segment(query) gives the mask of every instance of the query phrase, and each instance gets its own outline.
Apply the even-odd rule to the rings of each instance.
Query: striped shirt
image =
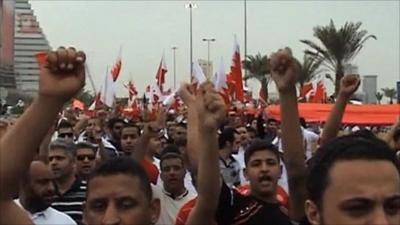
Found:
[[[84,181],[78,178],[76,178],[70,189],[63,194],[62,195],[60,194],[57,196],[52,204],[52,207],[60,211],[65,213],[74,219],[78,224],[82,222],[83,203],[85,202],[86,196],[86,181]]]

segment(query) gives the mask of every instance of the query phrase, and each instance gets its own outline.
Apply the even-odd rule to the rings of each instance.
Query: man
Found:
[[[230,187],[236,186],[240,185],[240,165],[238,161],[234,158],[232,154],[237,152],[237,150],[240,144],[239,134],[237,133],[235,129],[227,127],[222,131],[218,138],[219,148],[219,158],[220,172],[226,184]]]
[[[86,57],[84,53],[73,48],[67,48],[61,47],[54,51],[48,52],[40,66],[39,86],[38,95],[29,107],[17,121],[0,140],[0,164],[1,168],[0,179],[0,212],[2,213],[0,217],[0,224],[33,224],[32,221],[24,211],[14,203],[12,199],[14,192],[18,189],[20,178],[28,173],[30,164],[36,154],[33,150],[38,148],[46,134],[54,123],[54,121],[65,103],[79,92],[84,85],[85,79],[85,67],[84,65]]]
[[[175,127],[175,129],[173,133],[173,138],[174,142],[184,139],[187,139],[187,125],[185,123],[181,122],[182,123],[178,123]]]
[[[233,224],[237,223],[244,224],[281,224],[279,225],[291,224],[290,220],[287,214],[287,210],[280,205],[276,197],[277,184],[282,172],[280,166],[280,157],[276,146],[267,142],[259,140],[255,140],[248,148],[245,154],[245,161],[246,167],[243,174],[250,183],[251,195],[244,196],[236,191],[231,191],[226,184],[223,185],[220,198],[220,206],[217,215],[217,224]]]
[[[77,176],[83,180],[87,180],[90,174],[91,174],[95,167],[96,163],[96,147],[90,143],[88,142],[78,142],[76,145],[76,172]]]
[[[373,137],[366,138],[355,134],[338,138],[318,150],[311,167],[307,183],[308,197],[305,207],[306,212],[309,222],[314,225],[320,224],[323,225],[335,224],[348,225],[357,225],[388,224],[392,225],[399,224],[400,218],[400,171],[399,162],[396,158],[394,153],[384,142]]]
[[[53,176],[44,159],[35,159],[30,165],[28,173],[22,180],[19,195],[19,199],[14,201],[20,206],[27,211],[33,222],[38,225],[53,225],[57,224],[62,225],[75,225],[76,223],[71,217],[51,207],[50,206],[53,200],[55,193],[55,189],[53,181]]]
[[[154,197],[160,199],[161,209],[160,217],[156,224],[162,225],[165,224],[174,224],[176,219],[177,214],[179,210],[186,202],[195,197],[195,195],[187,190],[184,184],[184,180],[186,172],[186,168],[182,157],[179,153],[178,149],[174,151],[163,152],[160,161],[161,172],[160,175],[162,182],[162,186],[153,186]]]
[[[236,128],[236,131],[239,135],[240,143],[240,147],[243,149],[245,149],[249,143],[249,139],[250,140],[248,132],[245,126],[243,125],[241,125]]]
[[[63,140],[56,140],[49,145],[48,159],[50,168],[53,173],[58,193],[58,195],[55,199],[52,205],[54,208],[71,216],[75,221],[80,222],[82,218],[82,207],[85,200],[86,188],[86,182],[83,181],[75,176],[75,163],[76,147],[74,143]]]
[[[122,155],[130,156],[134,151],[136,142],[140,136],[140,129],[138,126],[129,123],[124,126],[121,131],[121,139],[120,144],[121,142],[121,147]]]
[[[125,123],[123,119],[117,118],[111,118],[108,122],[109,136],[107,140],[115,147],[118,152],[122,152],[120,144],[121,134],[122,128],[123,128]]]
[[[70,141],[74,141],[75,138],[74,133],[73,127],[71,123],[66,120],[61,120],[57,127],[57,137],[60,138],[65,139]]]
[[[239,135],[240,145],[239,143],[237,155],[236,153],[233,156],[238,162],[240,166],[240,181],[241,185],[245,184],[246,182],[246,180],[243,174],[243,170],[245,167],[245,162],[244,157],[246,149],[250,143],[250,139],[249,134],[247,131],[246,127],[242,125],[240,125],[240,126],[236,128],[236,131]]]
[[[305,144],[305,150],[306,148],[305,156],[306,160],[309,160],[312,156],[314,153],[316,149],[318,144],[319,136],[313,132],[307,129],[307,125],[305,120],[304,118],[300,118],[300,122],[304,140]]]
[[[153,199],[150,183],[145,171],[136,161],[126,157],[115,158],[102,162],[95,170],[88,181],[86,202],[84,210],[84,223],[89,225],[102,224],[135,225],[149,225],[153,224],[158,220],[160,209],[160,203],[158,199]]]

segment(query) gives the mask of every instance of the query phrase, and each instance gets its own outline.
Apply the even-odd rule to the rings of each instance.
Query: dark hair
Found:
[[[396,129],[393,134],[393,139],[396,143],[400,138],[400,127]]]
[[[64,119],[62,120],[61,120],[57,126],[57,130],[65,128],[68,128],[73,129],[73,128],[72,124],[68,121]]]
[[[133,123],[124,123],[124,126],[121,131],[121,133],[123,129],[128,128],[136,128],[138,131],[139,136],[141,133],[141,128],[137,125]]]
[[[179,123],[174,126],[179,127],[181,127],[185,129],[187,129],[187,124],[182,122]]]
[[[114,125],[117,123],[123,123],[121,124],[125,125],[125,121],[123,119],[119,118],[111,118],[108,122],[108,123],[107,125],[110,130],[113,129]]]
[[[97,151],[97,147],[91,143],[86,141],[80,141],[82,142],[78,142],[76,145],[76,151],[78,151],[80,149],[89,149],[93,150],[94,153],[98,152]]]
[[[163,166],[162,168],[162,166],[164,161],[170,159],[179,159],[181,162],[183,168],[184,164],[184,160],[182,156],[179,152],[171,151],[166,151],[168,152],[163,152],[160,158],[160,163],[159,163],[161,171],[162,171]]]
[[[244,157],[245,161],[245,163],[246,167],[251,157],[255,152],[262,151],[269,151],[273,153],[276,157],[279,163],[280,159],[280,155],[277,147],[273,144],[269,142],[260,139],[256,139],[252,141],[247,149],[246,149]]]
[[[76,155],[76,145],[71,141],[66,139],[62,139],[58,138],[49,144],[49,151],[51,151],[57,149],[62,149],[66,155],[70,157],[70,159],[74,159],[74,158]]]
[[[267,124],[272,122],[279,123],[278,120],[272,118],[268,118],[270,119],[267,119]]]
[[[303,128],[307,128],[307,125],[305,119],[302,117],[300,117],[299,120],[300,124]]]
[[[247,132],[250,132],[257,133],[256,129],[255,129],[252,127],[246,127]]]
[[[235,139],[234,138],[235,133],[238,134],[236,130],[230,127],[226,127],[228,128],[223,129],[219,135],[218,138],[219,149],[221,149],[225,147],[227,142],[233,143]]]
[[[104,177],[116,175],[125,175],[139,178],[140,183],[140,187],[143,191],[147,199],[150,201],[152,200],[152,191],[149,179],[143,167],[136,161],[128,157],[117,157],[119,158],[114,158],[104,161],[97,165],[95,169],[90,176],[87,182],[88,189],[87,190],[87,195],[89,194],[90,188],[90,182],[95,178],[100,176]]]
[[[400,169],[398,161],[395,154],[386,143],[379,139],[371,136],[365,137],[364,135],[352,134],[353,135],[344,136],[337,138],[318,149],[316,154],[310,165],[307,181],[307,186],[308,198],[311,200],[320,208],[322,207],[322,197],[329,183],[329,173],[335,162],[341,161],[362,160],[374,161],[377,160],[382,160],[390,162],[396,167],[400,175]]]

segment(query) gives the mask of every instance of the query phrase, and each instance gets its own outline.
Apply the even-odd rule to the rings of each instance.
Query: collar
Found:
[[[184,193],[178,196],[175,196],[172,194],[168,192],[163,188],[162,187],[162,192],[166,195],[174,200],[180,200],[187,196],[189,192],[188,191],[185,187],[185,191],[183,192]]]

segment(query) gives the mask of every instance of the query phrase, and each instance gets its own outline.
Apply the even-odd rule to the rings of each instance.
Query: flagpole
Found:
[[[247,2],[248,1],[244,0],[244,60],[246,60],[247,54]],[[247,71],[245,68],[244,73],[245,71],[245,77],[247,77]],[[245,85],[247,88],[247,80],[245,80]]]
[[[197,8],[197,4],[190,2],[184,6],[187,8],[189,8],[190,14],[190,75],[190,81],[192,80],[193,68],[193,40],[192,36],[193,32],[192,27],[192,10],[193,8]]]
[[[173,80],[174,78],[174,90],[176,90],[176,52],[177,48],[178,47],[174,46],[171,48],[173,51],[173,64],[174,76]]]

